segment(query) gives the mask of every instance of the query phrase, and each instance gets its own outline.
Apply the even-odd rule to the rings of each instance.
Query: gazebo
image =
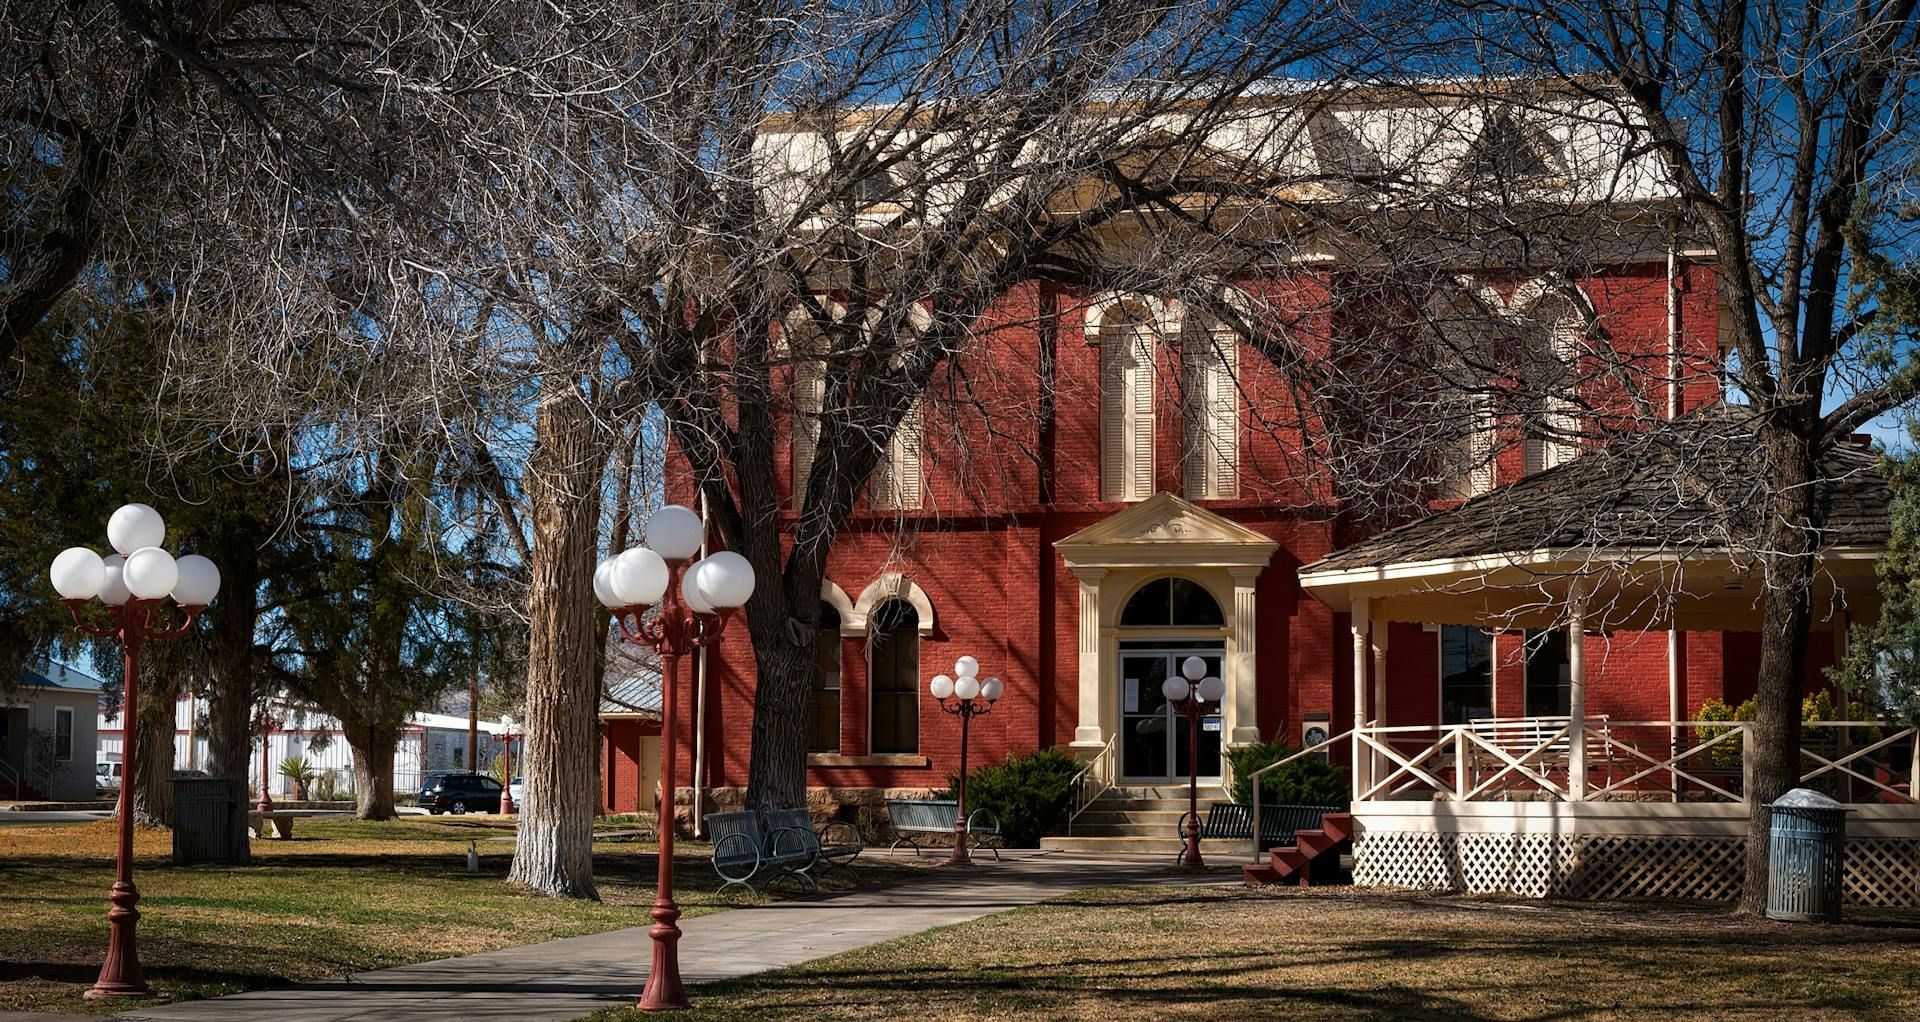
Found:
[[[1762,572],[1739,537],[1752,533],[1760,490],[1762,450],[1744,408],[1712,406],[1347,548],[1300,569],[1302,587],[1352,623],[1353,716],[1343,740],[1351,748],[1356,883],[1546,896],[1733,898],[1741,885],[1750,726],[1737,720],[1709,726],[1687,719],[1678,668],[1680,633],[1758,631]],[[1914,729],[1846,719],[1809,724],[1802,752],[1803,781],[1850,803],[1847,891],[1856,903],[1920,906],[1920,812],[1913,785],[1920,768]],[[1481,627],[1498,635],[1523,630],[1529,643],[1564,642],[1564,712],[1464,719],[1388,726],[1389,637],[1391,622]],[[1878,613],[1875,562],[1887,543],[1889,490],[1871,450],[1849,447],[1826,457],[1818,496],[1826,515],[1817,569],[1816,618],[1842,645],[1848,622]],[[1667,632],[1668,694],[1664,719],[1627,719],[1617,707],[1643,705],[1590,676],[1589,662],[1621,633],[1641,638]]]

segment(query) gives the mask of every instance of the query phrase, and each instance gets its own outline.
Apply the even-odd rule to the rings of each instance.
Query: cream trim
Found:
[[[888,600],[893,599],[905,600],[916,610],[918,617],[918,634],[924,638],[931,637],[934,629],[934,607],[929,597],[918,585],[899,572],[889,572],[881,575],[865,588],[853,608],[853,612],[863,624],[857,634],[865,635],[866,623],[875,609]]]

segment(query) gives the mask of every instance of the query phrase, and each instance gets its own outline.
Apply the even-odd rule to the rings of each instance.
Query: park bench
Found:
[[[1277,805],[1262,804],[1261,809],[1261,828],[1263,835],[1259,848],[1270,848],[1293,843],[1295,831],[1320,828],[1324,814],[1341,810],[1331,806]],[[1253,837],[1253,808],[1251,804],[1235,803],[1214,803],[1208,807],[1201,829],[1201,838],[1251,841]],[[1176,825],[1176,836],[1184,838],[1187,814],[1183,814]]]
[[[913,839],[916,834],[954,836],[958,803],[953,800],[909,800],[887,799],[886,804],[890,826],[896,836],[888,854],[902,843],[908,844],[919,856],[921,848]],[[971,848],[986,848],[999,860],[999,848],[1005,846],[1001,822],[989,809],[977,809],[967,817],[965,832]]]
[[[831,870],[840,870],[857,883],[858,878],[851,864],[865,848],[857,828],[844,820],[833,820],[815,829],[808,809],[770,810],[767,815],[768,826],[773,833],[791,833],[801,840],[812,855],[821,875]]]
[[[738,885],[754,891],[752,880],[767,868],[777,872],[765,882],[768,887],[782,877],[793,879],[808,891],[818,887],[808,872],[825,851],[804,810],[771,810],[764,826],[758,813],[751,811],[709,814],[704,817],[712,843],[711,861],[716,872],[723,880],[720,891]],[[836,844],[836,854],[845,854]]]

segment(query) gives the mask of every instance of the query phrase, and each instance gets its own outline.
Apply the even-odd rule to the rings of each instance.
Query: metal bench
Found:
[[[1270,805],[1262,804],[1261,811],[1262,848],[1271,848],[1293,843],[1295,831],[1320,828],[1325,813],[1340,811],[1334,806]],[[1253,837],[1253,805],[1238,803],[1214,803],[1208,807],[1201,831],[1202,838],[1251,841]],[[1187,814],[1183,814],[1176,826],[1176,836],[1184,838]]]
[[[808,891],[818,888],[808,872],[820,854],[820,843],[810,826],[776,826],[771,823],[763,829],[759,814],[751,811],[707,814],[704,818],[713,843],[711,857],[713,867],[724,882],[718,890],[723,892],[731,886],[742,886],[753,892],[752,880],[765,869],[774,868],[778,872],[765,883],[768,888],[782,877],[792,878]]]
[[[912,839],[915,834],[954,836],[958,802],[953,800],[890,800],[886,802],[890,826],[896,837],[889,849],[889,855],[902,843],[908,844],[919,855],[922,848]],[[1000,860],[999,849],[1005,845],[1001,822],[989,809],[976,809],[967,818],[965,831],[970,848],[984,848],[992,853],[996,861]]]
[[[833,820],[815,829],[808,809],[770,810],[767,815],[768,826],[773,833],[796,835],[813,857],[813,865],[818,866],[822,875],[831,870],[843,871],[855,883],[859,880],[851,864],[865,848],[857,828],[845,821]]]

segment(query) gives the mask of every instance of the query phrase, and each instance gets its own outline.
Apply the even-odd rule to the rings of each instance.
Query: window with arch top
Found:
[[[887,601],[875,610],[870,619],[869,644],[871,725],[869,747],[873,754],[918,752],[918,678],[919,615],[910,603],[897,599]]]
[[[822,602],[816,641],[816,668],[809,700],[807,738],[807,751],[811,753],[838,753],[840,749],[841,672],[841,618],[837,610]]]
[[[1156,579],[1148,583],[1132,595],[1123,609],[1119,623],[1123,627],[1162,627],[1175,626],[1217,628],[1225,626],[1224,616],[1219,605],[1205,588],[1192,580],[1175,576]]]

